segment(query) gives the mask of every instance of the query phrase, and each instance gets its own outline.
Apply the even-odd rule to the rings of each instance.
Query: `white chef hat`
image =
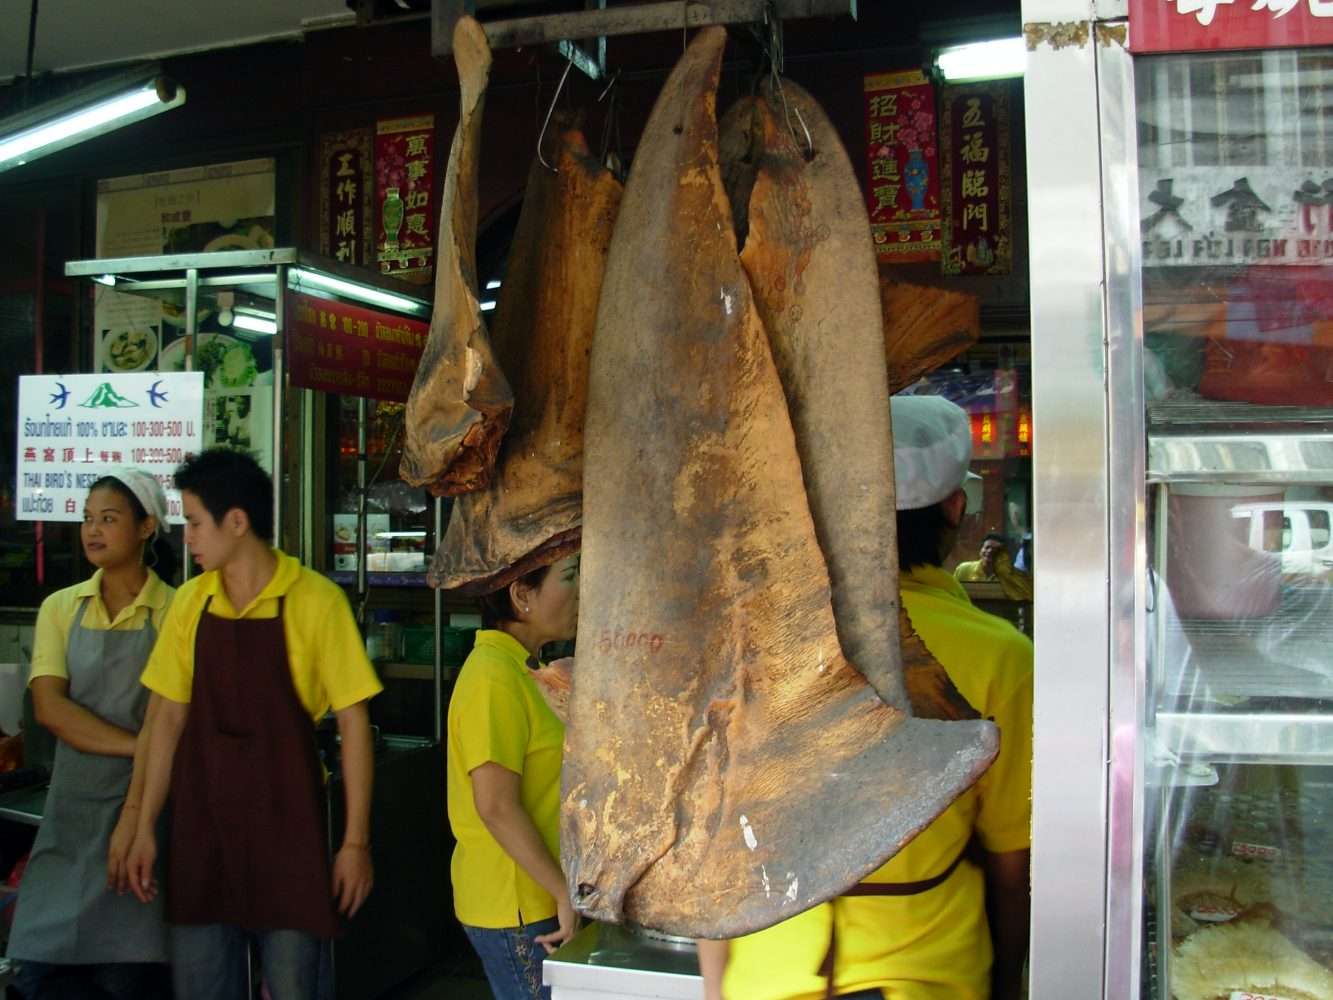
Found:
[[[106,477],[114,478],[131,491],[147,513],[155,518],[157,527],[154,537],[165,533],[169,528],[167,517],[167,503],[164,491],[156,477],[140,468],[125,466],[117,466],[103,469],[99,478]]]
[[[965,410],[941,396],[914,395],[891,397],[897,510],[906,510],[928,507],[942,501],[971,482],[979,482],[981,478],[968,470],[972,452],[971,423]],[[968,511],[975,509],[973,491],[969,490]]]

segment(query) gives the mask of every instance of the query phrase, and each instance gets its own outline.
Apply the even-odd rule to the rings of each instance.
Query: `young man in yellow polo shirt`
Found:
[[[896,894],[840,897],[769,929],[731,942],[724,980],[718,985],[721,948],[702,947],[710,1000],[822,1000],[826,997],[905,1000],[1017,1000],[1028,936],[1032,666],[1032,643],[1009,623],[974,608],[960,584],[941,566],[954,543],[968,503],[963,487],[971,454],[970,426],[965,412],[938,396],[893,398],[901,594],[911,623],[962,694],[981,716],[995,720],[1001,735],[1000,753],[986,775],[865,883],[890,884]],[[830,836],[836,836],[836,817],[830,817]]]
[[[215,448],[187,461],[175,474],[186,518],[186,542],[204,572],[182,586],[141,680],[162,699],[151,726],[141,815],[129,862],[131,887],[142,900],[154,896],[155,823],[170,790],[173,818],[165,890],[177,1000],[239,1000],[246,995],[246,956],[250,941],[258,946],[265,983],[273,1000],[315,1000],[323,941],[341,932],[340,916],[353,916],[372,888],[369,821],[373,755],[366,701],[381,690],[344,594],[337,586],[273,547],[273,483],[253,459],[239,452]],[[345,836],[330,867],[323,810],[323,774],[313,740],[313,724],[332,708],[337,717],[347,818]]]

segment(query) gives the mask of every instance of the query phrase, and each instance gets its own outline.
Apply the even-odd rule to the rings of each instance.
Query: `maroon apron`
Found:
[[[201,614],[196,636],[191,704],[174,762],[172,778],[172,831],[168,857],[167,920],[174,925],[230,924],[254,931],[291,929],[326,938],[340,935],[342,928],[334,906],[323,795],[324,783],[310,718],[298,697],[291,678],[283,625],[283,598],[276,619],[226,619],[209,614],[210,597]]]

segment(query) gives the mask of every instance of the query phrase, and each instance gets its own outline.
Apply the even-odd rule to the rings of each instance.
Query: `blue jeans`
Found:
[[[161,1000],[169,996],[167,966],[157,963],[119,963],[76,965],[23,961],[19,965],[14,984],[25,1000],[147,1000],[152,997]]]
[[[534,923],[512,928],[491,929],[463,925],[468,938],[480,958],[495,1000],[550,1000],[550,989],[542,987],[542,965],[546,950],[534,941],[536,937],[559,930],[558,920],[554,917]]]
[[[195,926],[176,925],[171,927],[170,950],[176,1000],[249,1000],[249,949],[252,942],[256,947],[261,973],[272,1000],[324,1000],[332,995],[331,956],[329,942],[304,932],[289,930],[251,932],[234,925],[214,924]]]

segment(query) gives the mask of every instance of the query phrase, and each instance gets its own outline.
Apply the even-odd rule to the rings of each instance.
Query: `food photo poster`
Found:
[[[274,246],[275,161],[271,158],[99,180],[97,200],[97,256],[117,257],[270,249]],[[273,354],[272,336],[235,325],[240,304],[232,291],[202,288],[197,299],[193,369],[205,375],[205,445],[224,444],[250,451],[271,471]],[[180,304],[185,292],[173,291],[168,299],[126,293],[100,282],[94,286],[94,365],[97,373],[178,372],[187,370],[186,315]]]

